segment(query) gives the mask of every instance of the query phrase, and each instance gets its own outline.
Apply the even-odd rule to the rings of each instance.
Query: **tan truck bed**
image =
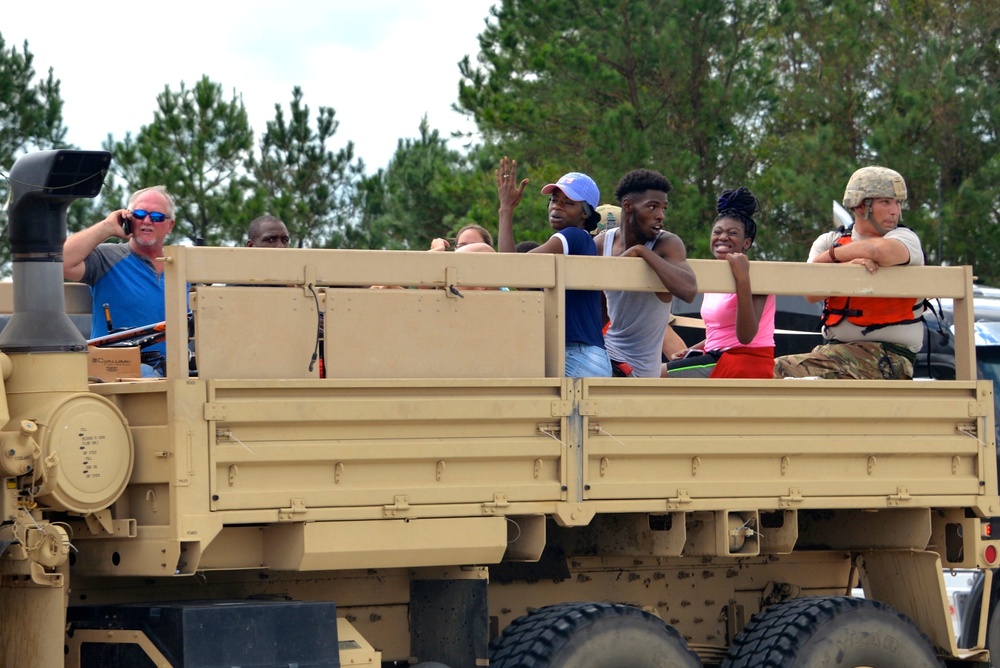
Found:
[[[767,572],[797,581],[790,591],[835,593],[849,588],[857,574],[888,573],[901,553],[914,574],[906,588],[872,583],[872,591],[913,617],[941,648],[958,651],[942,605],[926,606],[939,597],[940,568],[983,567],[979,519],[999,513],[991,385],[975,381],[971,340],[971,274],[968,268],[884,269],[872,278],[862,269],[754,262],[754,290],[779,294],[814,292],[834,284],[843,293],[955,298],[957,381],[563,379],[563,289],[602,287],[657,290],[656,279],[641,261],[553,256],[486,256],[401,252],[170,248],[168,254],[168,379],[90,386],[124,411],[135,439],[136,462],[129,488],[113,510],[120,535],[92,535],[78,522],[75,576],[107,587],[110,577],[181,575],[258,569],[312,574],[281,579],[286,589],[308,597],[338,597],[365,636],[379,638],[384,657],[406,655],[373,619],[406,619],[406,597],[402,589],[373,608],[342,580],[366,572],[391,582],[396,569],[444,569],[538,561],[557,542],[571,559],[569,567],[594,597],[625,596],[610,567],[633,568],[637,585],[655,577],[681,578],[697,564],[719,574],[702,610],[678,616],[679,627],[708,618],[718,596],[754,613]],[[545,603],[548,588],[504,585],[490,591],[501,627],[532,601]],[[694,261],[702,291],[732,291],[732,279],[724,262]],[[714,618],[687,634],[711,657],[730,622]],[[321,313],[326,378],[311,363]],[[175,336],[186,332],[188,284],[195,337]],[[563,588],[552,596],[576,601],[582,590]],[[744,564],[747,580],[728,579],[734,563]],[[237,577],[229,587],[249,593],[258,587]],[[187,349],[196,350],[197,372],[187,370]],[[414,286],[410,289],[368,290],[370,284]],[[931,583],[922,597],[914,597],[914,582]],[[864,564],[849,559],[854,550],[869,553]],[[91,589],[91,597],[114,599],[105,590]]]

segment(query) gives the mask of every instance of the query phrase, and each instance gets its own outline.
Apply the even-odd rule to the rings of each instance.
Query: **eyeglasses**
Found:
[[[148,215],[151,222],[154,223],[163,223],[167,218],[166,214],[159,212],[149,212],[140,209],[132,211],[130,215],[139,220],[144,220]]]

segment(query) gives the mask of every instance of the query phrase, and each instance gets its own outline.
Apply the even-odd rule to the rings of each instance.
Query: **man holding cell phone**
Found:
[[[90,284],[93,303],[91,338],[106,333],[112,321],[116,328],[134,328],[165,321],[165,309],[163,266],[163,245],[175,223],[175,204],[165,186],[159,185],[135,191],[130,198],[128,208],[114,211],[101,221],[68,237],[63,248],[64,279]],[[165,343],[158,343],[143,350],[143,377],[163,376],[165,369]],[[112,237],[127,240],[127,243],[103,243]]]

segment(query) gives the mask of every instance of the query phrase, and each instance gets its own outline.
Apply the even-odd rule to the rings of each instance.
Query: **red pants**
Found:
[[[719,359],[709,378],[765,378],[769,379],[774,377],[774,347],[738,347],[726,350]]]

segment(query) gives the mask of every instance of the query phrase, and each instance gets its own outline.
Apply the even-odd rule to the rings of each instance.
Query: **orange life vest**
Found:
[[[917,315],[924,301],[912,298],[866,297],[850,297],[838,296],[827,298],[824,303],[822,326],[832,326],[838,324],[845,318],[853,324],[865,327],[863,334],[882,328],[895,325],[912,324],[923,320],[922,315]],[[841,235],[835,244],[842,246],[849,244],[852,240],[850,228],[840,228]]]

